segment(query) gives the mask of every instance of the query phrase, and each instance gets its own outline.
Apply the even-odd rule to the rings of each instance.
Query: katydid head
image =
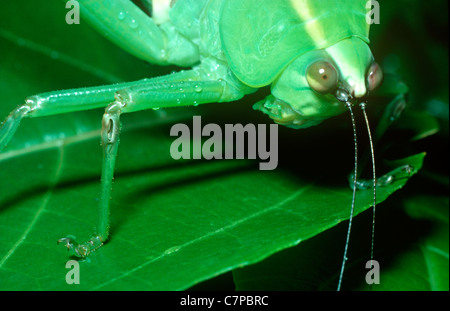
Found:
[[[277,123],[294,128],[302,128],[315,125],[326,119],[339,114],[346,110],[347,106],[341,104],[353,101],[361,101],[368,93],[376,88],[381,84],[383,75],[379,66],[374,60],[367,43],[357,37],[351,37],[340,41],[324,49],[314,50],[303,54],[290,63],[272,84],[271,95],[262,102],[256,104],[255,108],[260,110],[267,114]]]

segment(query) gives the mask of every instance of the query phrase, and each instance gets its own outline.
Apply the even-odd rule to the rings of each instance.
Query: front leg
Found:
[[[0,152],[6,147],[18,128],[22,120],[26,118],[34,118],[93,109],[105,107],[114,100],[114,95],[116,91],[123,89],[129,86],[134,85],[147,81],[146,79],[137,81],[104,86],[73,89],[62,91],[56,91],[38,94],[29,97],[25,99],[25,103],[13,110],[4,121],[0,128]]]
[[[87,242],[79,243],[69,236],[59,240],[58,243],[63,243],[75,256],[85,257],[103,245],[108,240],[109,230],[110,197],[116,157],[119,143],[120,121],[120,114],[150,109],[187,106],[215,102],[224,102],[236,100],[253,90],[243,86],[239,87],[222,79],[210,81],[206,80],[207,75],[203,75],[200,70],[191,70],[149,80],[143,83],[142,82],[119,91],[115,95],[116,100],[107,107],[103,116],[101,137],[103,149],[103,161],[101,183],[101,194],[98,206],[98,213],[97,226],[93,235]]]
[[[106,108],[102,121],[101,140],[103,151],[102,178],[101,179],[101,195],[98,207],[98,216],[96,230],[91,239],[79,245],[76,241],[69,237],[58,240],[58,243],[65,243],[68,249],[73,251],[76,256],[81,257],[85,257],[103,245],[109,235],[109,228],[110,200],[112,185],[112,181],[119,142],[120,122],[120,115],[124,104],[115,101]]]

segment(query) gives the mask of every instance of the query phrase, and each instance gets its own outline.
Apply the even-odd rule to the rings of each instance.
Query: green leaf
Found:
[[[375,259],[380,263],[380,284],[371,286],[373,290],[395,290],[402,291],[433,290],[448,291],[449,287],[448,198],[422,195],[398,196],[381,205],[377,212],[375,240]],[[347,226],[337,226],[332,229],[292,248],[280,252],[254,265],[234,270],[233,274],[237,290],[332,290],[336,289],[337,268],[340,264],[339,257],[343,253],[343,249],[337,241],[344,238]],[[365,276],[369,270],[364,267],[369,258],[370,238],[369,226],[373,216],[366,213],[355,219],[351,239],[346,272],[343,281],[343,290],[368,290],[369,286],[365,282]],[[330,256],[324,257],[324,252]]]
[[[139,132],[123,136],[122,141],[128,141],[140,136],[140,150],[130,166],[119,161],[114,189],[112,208],[112,237],[109,243],[81,263],[81,283],[76,289],[149,289],[163,290],[184,289],[198,282],[234,268],[256,262],[280,250],[294,245],[331,227],[347,217],[351,193],[347,186],[324,188],[320,179],[315,181],[294,179],[288,172],[261,172],[247,162],[205,162],[176,164],[166,160],[138,170],[131,167],[157,153],[166,154],[171,142],[158,131],[150,138]],[[2,160],[2,171],[8,176],[15,176],[17,186],[11,187],[9,181],[3,180],[0,188],[9,190],[7,196],[1,200],[3,206],[1,224],[3,235],[1,247],[1,259],[2,289],[71,289],[65,282],[65,262],[69,259],[63,249],[56,247],[56,240],[68,233],[87,238],[96,217],[94,209],[98,188],[98,179],[92,171],[100,162],[80,155],[95,149],[98,143],[94,140],[87,143],[68,143],[61,147],[14,156]],[[358,193],[358,212],[371,205],[371,190]],[[406,180],[401,180],[379,191],[379,199],[383,200],[389,193],[402,186]],[[37,185],[30,188],[30,175],[36,180]],[[121,150],[131,148],[130,143],[123,142]],[[120,154],[119,159],[131,156],[128,154]],[[48,186],[41,186],[43,180],[48,181]]]
[[[338,274],[341,265],[344,248],[342,243],[346,237],[348,225],[345,223],[314,237],[295,247],[284,250],[254,265],[234,270],[233,275],[237,290],[336,290],[338,282]],[[377,211],[375,239],[375,258],[380,264],[382,290],[415,290],[427,288],[428,284],[421,284],[418,288],[404,278],[388,280],[392,273],[392,259],[388,256],[404,256],[403,248],[399,246],[402,242],[397,231],[406,230],[407,226],[402,226],[401,217],[408,218],[398,211],[394,199],[377,206]],[[347,263],[342,285],[344,290],[359,290],[370,289],[365,281],[365,276],[368,271],[364,266],[370,257],[372,213],[366,213],[355,218],[353,223]],[[422,166],[423,154],[396,161],[396,165],[408,164],[414,167]],[[414,265],[400,261],[402,265],[394,271],[407,275]],[[377,196],[384,192],[392,192],[394,187],[377,188]],[[393,232],[388,229],[391,225],[395,228]],[[366,194],[357,192],[357,197]],[[386,219],[393,224],[386,225]],[[373,289],[380,289],[379,284]],[[411,243],[410,239],[405,242]],[[396,239],[391,238],[396,235]],[[423,267],[421,271],[425,271]]]
[[[279,167],[273,171],[258,171],[258,161],[238,160],[216,161],[174,161],[168,151],[174,138],[169,135],[170,127],[179,121],[190,124],[192,111],[143,112],[124,116],[111,205],[111,240],[91,256],[80,262],[80,285],[66,284],[66,262],[72,259],[64,248],[55,244],[58,239],[71,234],[82,240],[89,238],[96,220],[96,208],[100,185],[101,149],[99,145],[100,122],[102,109],[24,121],[12,141],[0,156],[0,290],[174,290],[185,289],[228,271],[257,262],[322,233],[348,218],[352,193],[347,184],[347,175],[352,169],[352,131],[340,124],[349,124],[348,115],[330,121],[319,127],[298,131],[279,128]],[[57,0],[43,3],[24,1],[9,2],[0,13],[0,90],[2,94],[0,117],[4,117],[27,96],[45,91],[133,80],[169,72],[170,68],[149,71],[152,67],[124,53],[102,38],[83,23],[76,25],[66,25],[64,2]],[[194,112],[202,115],[202,123],[263,123],[268,121],[251,110],[251,104],[257,101],[260,94],[236,103],[213,105]],[[380,189],[377,197],[380,202],[406,183],[406,177]],[[371,206],[372,191],[359,191],[356,215]],[[424,154],[401,161],[412,161],[413,175],[420,169]],[[334,257],[338,263],[340,254],[322,253],[322,258]],[[344,239],[334,240],[336,247],[344,248]],[[321,268],[313,264],[308,267],[319,273]],[[21,18],[10,12],[20,12]]]

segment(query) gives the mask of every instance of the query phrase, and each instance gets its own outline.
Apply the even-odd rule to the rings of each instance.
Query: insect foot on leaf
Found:
[[[76,242],[73,238],[69,237],[62,238],[58,240],[57,244],[63,243],[73,255],[83,258],[87,257],[90,253],[96,250],[101,247],[104,243],[102,238],[99,236],[93,236],[90,240],[85,243],[80,244]]]

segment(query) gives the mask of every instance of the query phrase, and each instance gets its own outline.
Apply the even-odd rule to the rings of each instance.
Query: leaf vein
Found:
[[[131,274],[168,255],[177,252],[183,248],[205,239],[209,238],[220,233],[224,233],[224,231],[232,229],[238,225],[255,218],[266,213],[274,210],[293,200],[312,186],[312,184],[309,184],[301,189],[296,191],[292,194],[283,200],[275,204],[264,209],[232,223],[224,227],[208,233],[197,238],[187,242],[177,247],[175,251],[173,251],[173,247],[165,251],[165,252],[149,261],[146,262],[116,277],[93,288],[93,290],[97,290],[118,280]]]
[[[52,183],[52,187],[47,191],[42,202],[41,206],[39,207],[30,223],[24,231],[20,237],[12,247],[5,255],[0,262],[0,268],[2,268],[7,261],[15,252],[22,244],[25,240],[28,234],[34,227],[37,222],[44,211],[49,201],[54,188],[54,186],[57,182],[61,172],[64,155],[64,150],[63,145],[60,145],[59,148],[60,153],[58,165],[55,171],[55,177]]]

